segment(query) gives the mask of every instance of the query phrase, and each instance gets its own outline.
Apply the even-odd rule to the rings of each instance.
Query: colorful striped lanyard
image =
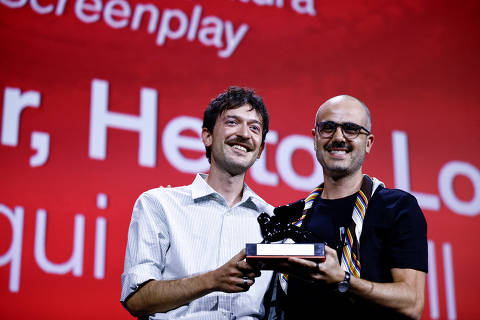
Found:
[[[364,174],[361,187],[358,192],[352,214],[352,220],[346,232],[346,240],[342,252],[342,257],[341,259],[342,267],[356,277],[360,278],[360,271],[361,267],[360,260],[360,243],[359,241],[368,204],[372,194],[373,182],[371,178]],[[298,227],[302,225],[309,209],[312,207],[315,200],[323,192],[323,184],[322,184],[311,192],[305,199],[305,204],[303,213],[299,220],[295,221],[293,224]]]

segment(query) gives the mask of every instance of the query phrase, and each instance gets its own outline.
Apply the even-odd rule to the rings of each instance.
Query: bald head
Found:
[[[365,126],[371,132],[371,117],[370,112],[368,108],[363,102],[356,98],[348,95],[340,95],[329,99],[322,104],[319,108],[316,115],[315,121],[317,123],[321,121],[324,114],[334,112],[338,110],[346,110],[354,113],[357,118],[358,116],[358,124]]]
[[[325,180],[331,179],[336,180],[351,177],[355,177],[361,180],[362,174],[362,166],[365,159],[365,155],[370,152],[374,139],[374,135],[370,133],[371,127],[370,113],[367,107],[359,100],[353,97],[346,95],[339,95],[328,100],[320,106],[317,112],[315,128],[311,130],[314,138],[314,147],[317,159],[322,167]]]

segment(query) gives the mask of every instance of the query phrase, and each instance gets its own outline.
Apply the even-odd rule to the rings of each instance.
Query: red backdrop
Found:
[[[252,188],[274,206],[301,198],[323,178],[312,155],[311,130],[316,109],[324,100],[344,92],[362,100],[371,108],[375,145],[365,164],[365,171],[389,185],[416,193],[428,222],[430,272],[427,281],[424,319],[468,319],[479,318],[477,265],[480,261],[475,238],[479,224],[480,203],[479,118],[480,33],[478,1],[421,1],[219,0],[215,1],[81,0],[0,0],[0,95],[1,100],[0,187],[0,284],[2,319],[33,318],[40,319],[131,318],[120,304],[120,278],[133,200],[143,191],[161,185],[181,185],[191,183],[195,172],[208,169],[198,134],[200,119],[209,100],[230,85],[251,86],[263,97],[271,116],[271,130],[264,156],[246,178]]]

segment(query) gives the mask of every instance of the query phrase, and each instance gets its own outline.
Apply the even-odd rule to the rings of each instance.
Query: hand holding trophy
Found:
[[[264,239],[262,243],[256,244],[250,243],[246,244],[246,256],[247,262],[257,266],[261,269],[276,269],[290,257],[296,257],[321,262],[325,260],[325,243],[313,243],[313,237],[310,232],[295,225],[296,221],[300,219],[303,213],[304,203],[304,199],[287,205],[277,207],[273,210],[275,215],[271,216],[266,213],[261,213],[257,219]]]

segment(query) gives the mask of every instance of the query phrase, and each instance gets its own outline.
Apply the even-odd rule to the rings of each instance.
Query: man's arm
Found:
[[[380,305],[394,309],[403,314],[415,319],[420,319],[423,311],[424,301],[425,273],[414,269],[401,269],[395,268],[391,269],[393,281],[393,283],[377,283],[354,277],[351,278],[350,285],[351,292],[357,295]]]
[[[412,318],[419,319],[422,315],[424,304],[424,292],[426,273],[417,270],[393,268],[391,270],[393,281],[392,283],[377,283],[357,278],[352,276],[350,282],[350,287],[349,292],[372,302],[395,310]],[[307,260],[295,258],[288,258],[294,264],[288,268],[287,272],[297,275],[305,279],[313,281],[322,281],[330,284],[334,284],[338,283],[344,279],[345,273],[341,266],[339,265],[336,251],[326,245],[326,261],[317,266],[314,262]]]
[[[249,287],[254,284],[254,278],[260,275],[259,271],[255,270],[244,261],[245,255],[245,250],[243,249],[229,261],[222,266],[212,271],[186,278],[175,280],[152,280],[147,283],[127,299],[124,304],[131,314],[138,317],[159,312],[166,312],[186,304],[207,294],[215,291],[219,291],[231,293],[248,291]],[[244,284],[243,277],[248,277],[247,285]]]

